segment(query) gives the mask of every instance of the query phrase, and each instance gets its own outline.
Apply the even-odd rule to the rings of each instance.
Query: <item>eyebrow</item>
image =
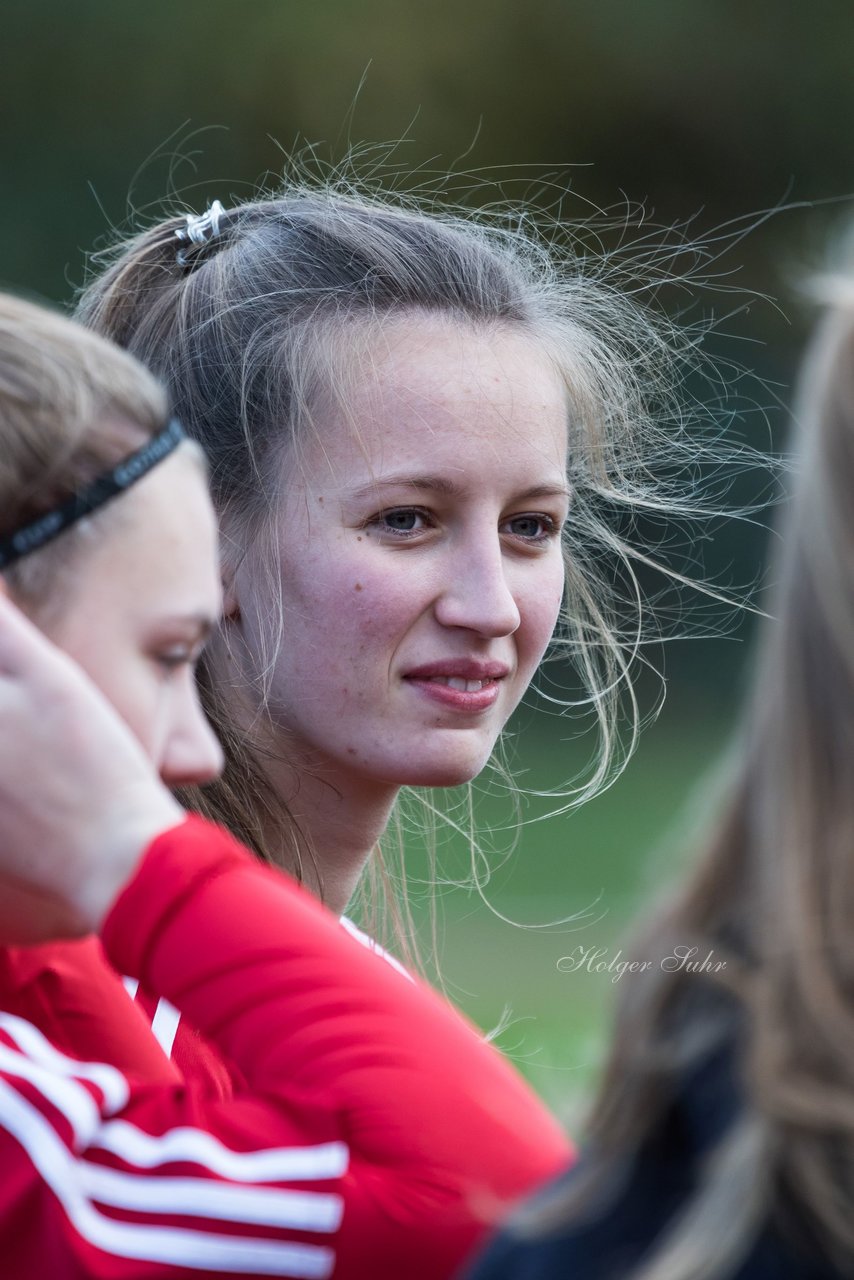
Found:
[[[354,498],[372,497],[378,490],[390,488],[410,488],[420,491],[429,491],[452,497],[460,496],[463,492],[463,487],[445,476],[431,475],[415,475],[404,473],[380,478],[356,489],[353,493]],[[567,484],[544,483],[533,486],[515,495],[514,500],[522,501],[527,499],[558,497],[569,500],[571,495]]]
[[[201,640],[207,640],[217,626],[218,618],[206,613],[195,613],[183,615],[171,615],[158,619],[158,626],[170,626],[193,627],[197,629]]]

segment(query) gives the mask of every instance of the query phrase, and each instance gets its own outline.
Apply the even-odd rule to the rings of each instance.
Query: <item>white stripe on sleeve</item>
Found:
[[[343,1199],[335,1194],[227,1185],[208,1178],[174,1177],[155,1177],[126,1173],[92,1163],[81,1162],[79,1166],[81,1187],[89,1197],[101,1204],[142,1212],[187,1215],[304,1231],[331,1233],[339,1228],[343,1214]]]
[[[77,1082],[58,1075],[25,1057],[21,1052],[0,1043],[0,1072],[25,1080],[34,1085],[41,1093],[63,1116],[71,1126],[75,1141],[82,1143],[97,1125],[100,1117],[99,1108],[91,1094]]]
[[[139,981],[124,975],[122,979],[123,984],[131,1000],[135,1000],[135,998],[139,988]]]
[[[179,1010],[166,999],[159,998],[151,1024],[151,1030],[167,1057],[171,1056],[171,1052],[181,1016]]]
[[[98,1212],[85,1193],[78,1163],[40,1111],[19,1095],[9,1083],[0,1079],[0,1123],[21,1145],[41,1177],[54,1193],[80,1236],[110,1255],[221,1273],[293,1277],[297,1280],[324,1280],[331,1275],[335,1259],[334,1251],[326,1247],[241,1236],[237,1238],[218,1233],[137,1223],[124,1223]]]
[[[117,1119],[103,1124],[92,1140],[92,1146],[112,1153],[138,1168],[151,1168],[177,1161],[199,1164],[219,1175],[239,1182],[310,1181],[339,1178],[346,1173],[349,1162],[348,1146],[342,1142],[331,1142],[301,1147],[282,1147],[243,1152],[233,1150],[205,1131],[188,1127],[173,1128],[161,1135],[150,1135],[125,1121]]]
[[[110,1112],[121,1110],[126,1104],[129,1096],[129,1086],[123,1074],[112,1066],[102,1063],[84,1062],[68,1057],[51,1044],[33,1024],[22,1018],[3,1012],[0,1016],[0,1031],[4,1031],[20,1048],[27,1058],[60,1076],[89,1081],[99,1089]]]

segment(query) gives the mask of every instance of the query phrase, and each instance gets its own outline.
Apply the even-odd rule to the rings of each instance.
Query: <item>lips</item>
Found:
[[[510,668],[506,663],[473,659],[445,659],[422,665],[406,672],[404,679],[425,681],[438,680],[459,680],[484,683],[503,679],[509,674]]]
[[[495,702],[499,695],[501,682],[510,672],[509,665],[499,662],[468,659],[448,659],[422,665],[407,672],[404,677],[405,681],[426,697],[445,706],[459,711],[471,713],[488,710]]]

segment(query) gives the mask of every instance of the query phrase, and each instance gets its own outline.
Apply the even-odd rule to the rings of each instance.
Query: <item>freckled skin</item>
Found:
[[[339,409],[317,414],[323,447],[306,446],[297,472],[282,494],[278,551],[286,630],[270,685],[271,712],[284,731],[283,746],[293,760],[310,759],[331,781],[385,785],[455,785],[474,777],[485,765],[498,734],[532,678],[553,630],[563,593],[563,567],[559,536],[541,543],[522,536],[528,514],[549,513],[558,527],[566,515],[566,497],[527,497],[530,490],[565,486],[566,398],[560,379],[540,349],[513,328],[485,331],[422,315],[387,325],[347,406],[358,428],[358,439]],[[462,714],[438,705],[406,678],[408,670],[448,658],[503,663],[508,670],[494,705],[484,713]],[[268,599],[261,574],[256,582],[249,560],[234,583],[247,651],[261,654]],[[388,526],[388,510],[425,513],[401,518],[418,524],[414,537]],[[439,489],[386,483],[400,476],[440,478]]]

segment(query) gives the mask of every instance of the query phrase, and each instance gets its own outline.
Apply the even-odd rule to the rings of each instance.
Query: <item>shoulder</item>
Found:
[[[64,941],[32,947],[2,949],[0,960],[0,991],[4,1011],[30,1021],[60,1049],[77,1059],[107,1061],[119,1068],[155,1080],[175,1080],[174,1072],[127,993],[120,978],[107,961],[98,938],[91,937],[78,941]]]
[[[667,1237],[670,1229],[702,1184],[703,1170],[711,1153],[747,1116],[736,1051],[731,1043],[714,1051],[681,1079],[677,1092],[640,1148],[623,1159],[603,1166],[594,1195],[583,1207],[560,1203],[590,1168],[591,1152],[536,1199],[555,1225],[523,1232],[511,1226],[497,1236],[466,1280],[554,1280],[576,1274],[588,1280],[619,1280],[632,1275]],[[721,1273],[721,1280],[838,1280],[840,1275],[813,1251],[804,1251],[769,1219],[758,1231],[746,1253]]]

